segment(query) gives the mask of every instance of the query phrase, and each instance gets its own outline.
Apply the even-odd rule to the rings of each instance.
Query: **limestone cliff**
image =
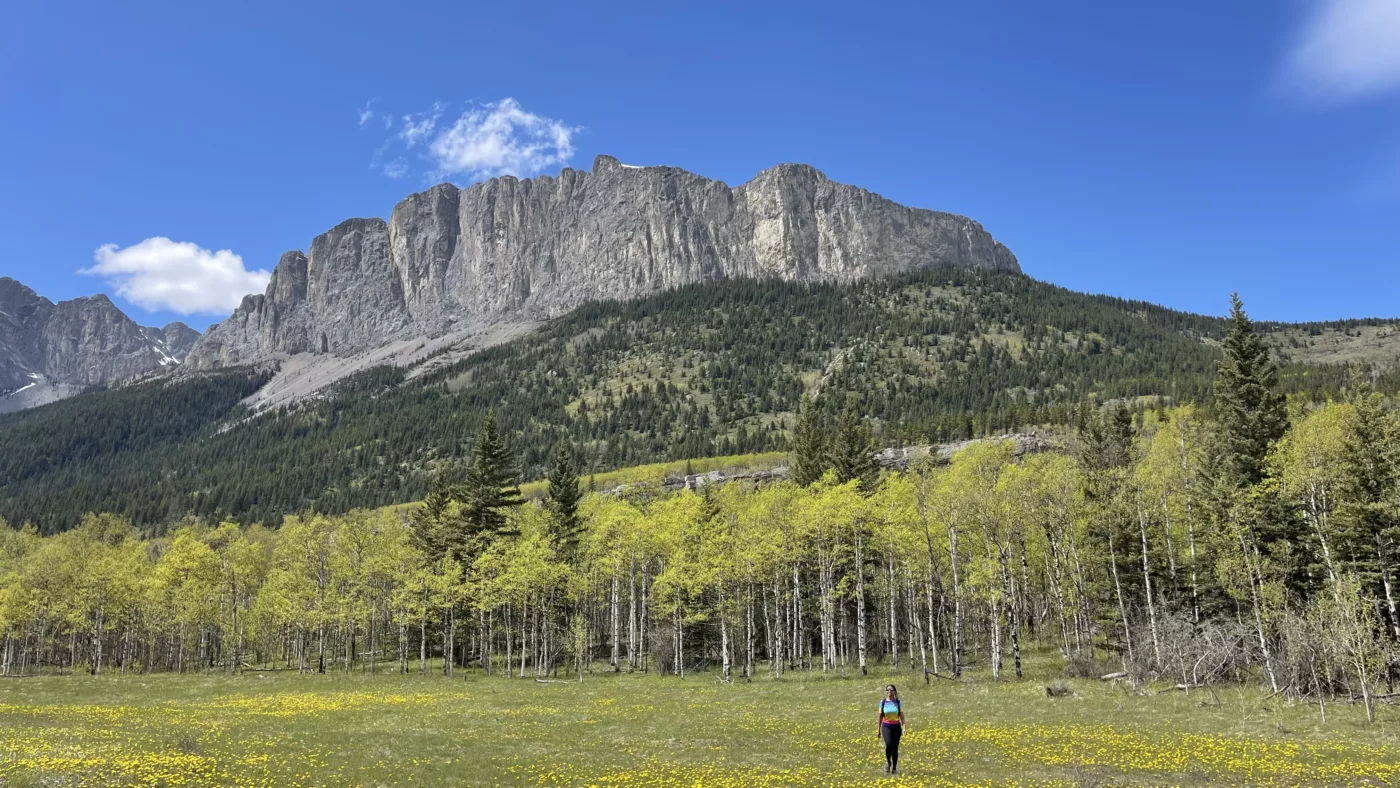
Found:
[[[966,217],[902,206],[860,188],[833,182],[811,166],[787,164],[769,169],[737,188],[672,167],[633,167],[599,155],[591,171],[565,169],[557,176],[531,179],[497,178],[462,189],[446,183],[404,199],[388,219],[351,219],[313,240],[308,255],[293,251],[283,255],[264,294],[247,296],[231,317],[207,331],[190,351],[188,366],[203,369],[252,361],[276,353],[354,353],[410,337],[435,336],[505,320],[547,320],[590,300],[634,298],[684,284],[735,277],[774,277],[796,281],[854,280],[932,266],[964,266],[1019,271],[1015,256],[977,223]]]

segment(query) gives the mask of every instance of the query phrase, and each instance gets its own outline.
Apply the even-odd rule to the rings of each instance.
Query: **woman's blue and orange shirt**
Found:
[[[900,702],[886,699],[881,701],[881,720],[883,725],[900,725]]]

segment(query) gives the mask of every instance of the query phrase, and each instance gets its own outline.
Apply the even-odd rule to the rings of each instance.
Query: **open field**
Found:
[[[544,683],[479,676],[315,675],[277,672],[237,676],[128,676],[24,678],[0,681],[0,785],[144,784],[293,785],[428,785],[447,784],[776,786],[781,785],[1400,785],[1400,713],[1386,706],[1377,725],[1366,725],[1359,708],[1333,704],[1322,726],[1315,706],[1292,705],[1253,689],[1141,695],[1099,681],[1072,681],[1073,697],[1047,698],[1047,676],[992,683],[985,676],[924,686],[906,673],[829,680],[801,672],[729,687],[704,674],[678,677],[590,675],[583,682]],[[884,777],[873,712],[885,680],[900,682],[910,723],[899,778]]]

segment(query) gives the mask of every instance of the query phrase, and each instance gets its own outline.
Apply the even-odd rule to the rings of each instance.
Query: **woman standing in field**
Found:
[[[891,684],[886,686],[886,694],[880,705],[879,722],[880,736],[884,743],[886,760],[885,773],[896,774],[898,766],[898,752],[900,739],[907,724],[905,718],[895,685]]]

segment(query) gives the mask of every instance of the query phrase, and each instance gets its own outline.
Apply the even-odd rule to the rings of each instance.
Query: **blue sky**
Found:
[[[1220,314],[1237,288],[1257,318],[1302,320],[1400,313],[1400,0],[1319,0],[1212,2],[742,3],[307,3],[273,3],[18,3],[7,8],[0,36],[0,270],[56,300],[104,290],[143,324],[180,318],[199,328],[224,316],[286,249],[306,249],[312,237],[350,216],[387,216],[395,201],[442,178],[464,184],[498,171],[553,172],[608,152],[627,163],[677,165],[736,185],[777,162],[800,161],[906,204],[967,214],[1015,251],[1028,274],[1076,289],[1146,299],[1183,309]]]

